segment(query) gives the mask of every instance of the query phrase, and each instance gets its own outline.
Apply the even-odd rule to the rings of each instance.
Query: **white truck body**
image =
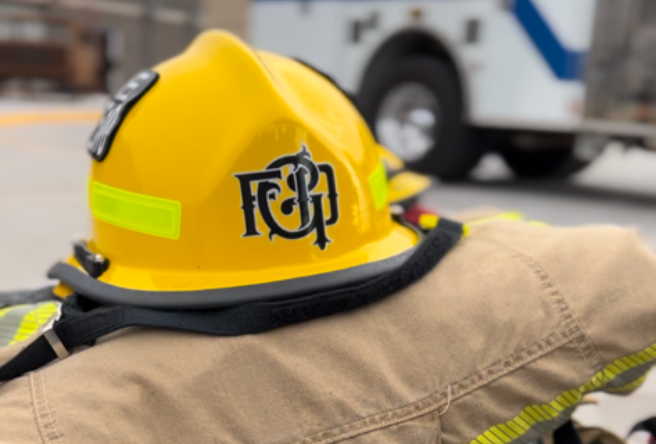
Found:
[[[463,93],[465,121],[473,127],[515,131],[530,131],[604,135],[608,137],[655,138],[656,120],[645,122],[644,113],[637,112],[634,98],[648,81],[636,77],[631,61],[623,60],[622,66],[629,66],[629,72],[609,65],[609,60],[618,60],[618,54],[627,59],[626,48],[635,46],[636,40],[645,41],[644,31],[655,27],[643,24],[647,0],[429,0],[254,0],[251,6],[251,41],[257,47],[302,59],[334,77],[345,89],[359,94],[373,62],[397,36],[409,32],[424,35],[438,42],[457,71]],[[625,89],[612,88],[614,96],[610,99],[609,82],[622,83]],[[643,30],[642,35],[627,36],[626,28]],[[652,7],[651,22],[656,21],[656,9]]]

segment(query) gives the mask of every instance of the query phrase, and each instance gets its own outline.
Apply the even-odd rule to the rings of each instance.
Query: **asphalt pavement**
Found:
[[[0,290],[27,288],[47,284],[45,273],[50,265],[70,252],[72,240],[84,237],[89,231],[89,217],[86,209],[85,190],[90,160],[85,150],[85,144],[103,103],[98,97],[81,100],[37,101],[0,101]],[[573,225],[610,223],[637,228],[649,246],[656,250],[656,153],[614,148],[609,150],[590,167],[570,181],[516,181],[497,156],[488,156],[481,163],[470,181],[437,185],[427,193],[424,202],[444,213],[455,212],[473,207],[493,207],[524,212],[528,217],[558,225]],[[621,400],[600,395],[601,405],[581,408],[577,416],[584,422],[603,424],[624,435],[634,421],[647,416],[656,416],[656,373],[637,394]]]
[[[610,147],[604,154],[585,170],[569,180],[517,181],[497,155],[486,156],[473,174],[475,180],[454,184],[445,184],[434,187],[425,197],[424,202],[445,212],[457,212],[475,206],[486,206],[522,212],[528,217],[555,225],[568,226],[607,223],[636,228],[648,244],[656,250],[656,154],[637,149],[624,150],[617,147]]]

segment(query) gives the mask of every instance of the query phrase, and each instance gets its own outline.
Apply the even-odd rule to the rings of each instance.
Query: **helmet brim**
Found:
[[[107,273],[97,279],[90,276],[73,257],[52,267],[48,274],[49,278],[58,280],[78,293],[99,303],[126,305],[155,309],[176,310],[217,309],[246,303],[284,299],[365,281],[392,271],[403,265],[421,239],[421,234],[403,225],[397,224],[388,236],[358,252],[321,265],[322,269],[331,271],[317,272],[315,263],[305,266],[272,268],[255,274],[251,272],[237,273],[211,273],[200,276],[196,273],[168,272],[167,282],[187,283],[187,287],[162,287],[162,271],[138,269],[123,264],[111,264]]]

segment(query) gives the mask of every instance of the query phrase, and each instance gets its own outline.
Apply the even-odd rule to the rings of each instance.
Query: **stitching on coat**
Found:
[[[450,384],[452,390],[451,403],[521,367],[525,366],[568,343],[574,343],[587,363],[601,360],[561,292],[547,272],[532,258],[521,253],[494,239],[476,238],[475,240],[489,243],[508,251],[513,259],[529,269],[541,284],[541,288],[556,305],[559,317],[558,330],[529,347],[496,363],[477,373]],[[315,434],[293,442],[293,444],[332,444],[411,420],[432,412],[436,412],[447,403],[448,391],[443,390],[415,403],[392,410],[380,413]],[[475,239],[468,239],[469,243]]]
[[[436,423],[435,427],[436,427],[435,439],[433,443],[434,444],[441,444],[442,440],[442,427],[441,420],[440,416],[436,413],[432,413],[436,418]]]
[[[60,443],[62,442],[60,433],[58,431],[55,424],[54,419],[51,413],[49,402],[46,394],[45,381],[45,373],[41,370],[38,374],[41,380],[42,386],[42,393],[47,417],[54,433],[56,437],[57,442]]]
[[[491,244],[505,250],[510,253],[511,257],[519,262],[529,269],[541,284],[542,288],[558,308],[560,326],[566,328],[576,320],[566,300],[547,272],[532,258],[510,247],[505,244],[494,239],[484,238],[469,239],[469,241],[479,241]]]
[[[581,340],[577,341],[577,347],[584,360],[590,365],[592,369],[597,368],[602,365],[602,361],[580,322],[577,317],[572,311],[570,307],[559,288],[555,284],[553,280],[539,264],[532,258],[520,253],[514,252],[518,259],[524,262],[528,266],[535,269],[536,275],[547,285],[552,289],[550,295],[561,308],[565,328],[570,328],[575,325],[581,330],[582,334]]]
[[[293,444],[332,444],[411,420],[432,412],[435,412],[446,404],[448,396],[448,390],[443,390],[414,403],[392,410],[380,413],[318,433],[312,435],[293,442]],[[557,332],[530,347],[515,354],[506,359],[479,372],[468,378],[455,383],[451,383],[452,391],[451,403],[477,389],[490,383],[515,370],[528,364],[574,340],[584,334],[577,328],[567,330]]]
[[[43,443],[48,444],[50,441],[47,436],[44,429],[39,413],[39,409],[37,405],[37,402],[35,390],[33,377],[33,373],[28,373],[28,386],[30,393],[30,397],[32,402],[33,412],[33,416],[39,432],[39,434]]]
[[[535,275],[543,284],[546,290],[551,289],[549,295],[556,303],[559,308],[559,312],[564,328],[568,329],[576,326],[582,333],[583,337],[577,341],[577,347],[584,360],[591,366],[591,370],[602,367],[603,362],[597,351],[575,313],[571,309],[561,291],[550,276],[535,259],[520,252],[494,239],[482,238],[475,238],[478,240],[494,244],[511,252],[513,257],[523,263],[533,271]]]
[[[45,390],[45,378],[43,372],[30,373],[29,377],[32,394],[34,413],[38,424],[41,437],[44,443],[62,443],[62,438],[55,425],[51,412]]]

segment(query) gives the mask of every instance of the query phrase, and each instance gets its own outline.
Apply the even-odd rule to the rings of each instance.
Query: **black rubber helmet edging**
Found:
[[[62,262],[55,264],[48,272],[48,278],[59,280],[77,293],[97,302],[110,305],[124,305],[165,310],[190,310],[223,308],[251,302],[278,300],[365,281],[369,279],[389,273],[401,267],[417,248],[414,247],[396,256],[387,259],[342,270],[310,276],[261,284],[215,289],[188,291],[157,291],[137,290],[114,286],[93,278],[70,264]]]

